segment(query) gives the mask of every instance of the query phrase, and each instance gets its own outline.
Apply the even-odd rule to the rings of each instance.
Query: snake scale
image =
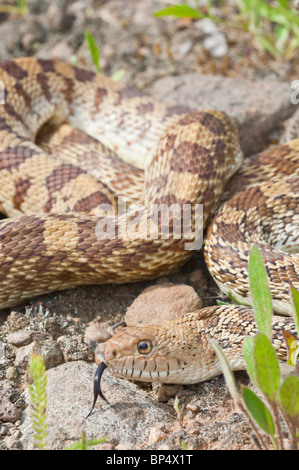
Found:
[[[299,139],[275,147],[244,161],[239,145],[236,125],[225,113],[215,110],[195,111],[179,106],[170,106],[104,76],[60,62],[29,58],[23,58],[0,63],[0,82],[5,88],[4,102],[0,106],[0,210],[7,218],[0,221],[0,308],[9,307],[40,294],[85,284],[122,283],[150,279],[167,274],[188,260],[193,252],[184,248],[195,227],[195,204],[203,204],[202,229],[206,229],[204,252],[209,270],[222,291],[229,292],[245,305],[250,305],[247,270],[249,253],[253,242],[260,249],[268,274],[274,309],[281,314],[290,316],[289,284],[299,288],[298,222],[299,164]],[[233,368],[243,368],[241,345],[243,337],[255,332],[252,310],[244,306],[214,306],[190,313],[169,324],[122,329],[97,350],[96,357],[124,377],[167,382],[192,383],[207,379],[221,372],[207,340],[214,336],[225,349]],[[158,237],[149,238],[150,206],[158,204],[192,207],[191,220],[187,229],[180,238],[163,236],[163,219],[157,218]],[[128,235],[136,214],[133,210],[126,219],[120,213],[112,230],[108,222],[112,220],[119,196],[126,198],[126,205],[142,202],[145,209],[138,215],[139,237],[121,236],[124,225]],[[279,331],[283,328],[293,330],[292,322],[288,318],[274,317],[274,343],[282,357],[285,353]],[[169,226],[172,234],[180,221],[176,212],[169,214]],[[99,237],[97,233],[98,222],[103,220],[107,223],[105,236]],[[107,207],[105,215],[98,207]]]

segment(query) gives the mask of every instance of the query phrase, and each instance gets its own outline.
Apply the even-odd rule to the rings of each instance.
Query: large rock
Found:
[[[176,284],[166,283],[164,284],[151,286],[147,288],[137,297],[129,308],[125,316],[125,321],[128,326],[135,326],[140,324],[147,325],[160,323],[173,320],[182,315],[196,310],[202,308],[202,302],[200,298],[192,287],[184,284]]]
[[[187,73],[176,77],[171,76],[160,79],[155,84],[152,90],[152,96],[172,104],[187,106],[200,110],[217,109],[225,112],[235,119],[238,126],[241,146],[246,156],[258,152],[265,142],[267,135],[295,112],[296,107],[291,102],[291,88],[289,84],[270,80],[253,81],[212,75],[202,75],[195,73]]]
[[[119,442],[128,443],[134,446],[139,445],[146,441],[151,427],[160,422],[168,424],[174,420],[174,414],[171,408],[152,401],[146,392],[142,391],[134,384],[124,380],[118,380],[106,370],[102,379],[103,392],[108,400],[109,404],[99,399],[94,411],[89,418],[85,419],[91,407],[93,399],[93,378],[97,366],[81,361],[66,363],[47,372],[47,420],[48,426],[47,449],[60,449],[81,439],[83,431],[88,439],[98,439],[107,436],[116,446]],[[33,443],[32,436],[32,429],[29,406],[24,413],[25,419],[20,429],[23,435],[21,441],[23,448],[32,448]]]

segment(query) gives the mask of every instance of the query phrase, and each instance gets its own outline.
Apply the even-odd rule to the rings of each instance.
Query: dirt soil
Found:
[[[298,60],[276,61],[256,47],[255,41],[247,33],[223,24],[217,25],[218,35],[216,52],[204,42],[207,35],[200,22],[187,19],[155,18],[152,13],[165,7],[165,2],[156,0],[89,0],[63,1],[29,0],[27,13],[23,16],[14,12],[2,13],[0,3],[0,61],[22,56],[32,56],[65,60],[94,69],[84,38],[84,32],[88,29],[94,36],[100,49],[102,72],[110,76],[116,73],[122,76],[122,81],[150,92],[157,79],[192,72],[259,81],[266,78],[288,82],[298,77],[299,69]],[[32,330],[35,340],[41,341],[65,337],[60,343],[66,361],[82,360],[92,364],[93,358],[92,352],[94,345],[82,339],[90,321],[106,328],[121,320],[134,299],[147,287],[162,281],[154,281],[118,286],[113,285],[81,287],[33,299],[9,311],[2,311],[0,319],[4,355],[0,357],[0,394],[4,395],[21,411],[27,407],[23,392],[26,388],[27,372],[27,363],[21,360],[16,364],[17,346],[7,343],[8,335],[19,330]],[[173,432],[168,428],[150,442],[151,448],[157,448],[165,441],[165,448],[180,449],[184,440],[194,448],[256,448],[256,444],[242,415],[235,409],[228,395],[223,379],[214,379],[211,383],[198,389],[194,387],[180,389],[184,396],[188,398],[182,423],[185,431],[177,434],[178,420]],[[180,284],[191,284],[202,300],[204,306],[214,304],[223,297],[208,273],[201,253],[196,253],[188,263],[163,281]],[[14,422],[0,421],[0,449],[11,448],[22,448],[22,414]],[[217,410],[222,409],[221,421],[226,432],[221,434],[216,424],[214,428],[197,438],[196,426],[205,427],[205,419],[211,422],[213,416],[212,403]],[[239,20],[229,1],[221,10],[215,1],[215,12],[228,20]],[[106,448],[126,448],[124,442],[107,439]],[[206,403],[193,404],[200,390],[208,395]],[[233,430],[240,429],[238,439],[233,439],[229,430],[233,422]],[[241,383],[248,383],[246,374],[239,374]],[[202,408],[201,422],[196,411]],[[173,403],[170,398],[168,406],[172,411]],[[147,447],[136,444],[134,448]]]

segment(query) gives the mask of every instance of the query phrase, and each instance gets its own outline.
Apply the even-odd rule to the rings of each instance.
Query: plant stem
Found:
[[[275,428],[275,432],[278,448],[280,450],[286,450],[284,449],[283,440],[283,434],[281,426],[279,411],[277,403],[273,402],[272,403],[269,399],[268,403],[272,411],[272,414]]]
[[[298,444],[299,444],[297,435],[297,431],[296,426],[284,412],[284,417],[289,430],[291,441],[290,450],[299,450]]]

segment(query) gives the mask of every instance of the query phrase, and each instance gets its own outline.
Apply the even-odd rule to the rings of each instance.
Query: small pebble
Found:
[[[6,378],[13,381],[14,380],[16,380],[18,376],[18,374],[15,368],[13,367],[9,367],[6,372]]]
[[[150,430],[148,440],[148,444],[151,445],[155,444],[161,440],[167,438],[167,434],[161,429],[160,429],[156,427],[152,427]]]
[[[191,403],[190,403],[186,405],[186,409],[187,409],[193,412],[194,413],[198,413],[200,410],[199,406]]]
[[[8,432],[8,428],[6,426],[2,425],[1,427],[0,425],[0,436],[6,436]]]
[[[19,347],[27,345],[31,343],[33,335],[33,332],[28,330],[19,330],[9,335],[7,338],[8,343],[16,347]]]
[[[2,395],[1,397],[0,395],[0,419],[4,422],[14,423],[14,422],[18,420],[21,412],[20,411],[8,398]]]
[[[104,342],[109,339],[111,338],[111,333],[104,328],[98,326],[94,323],[91,323],[86,329],[84,336],[84,340],[88,343],[93,342],[97,344],[100,343]]]

